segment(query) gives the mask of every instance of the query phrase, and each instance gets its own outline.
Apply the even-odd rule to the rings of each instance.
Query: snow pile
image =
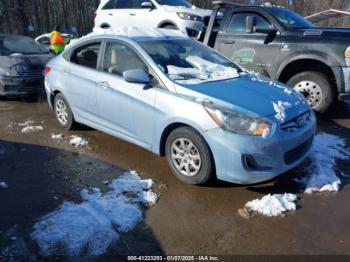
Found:
[[[0,182],[0,188],[4,189],[7,188],[8,188],[8,186],[6,182]]]
[[[310,194],[314,192],[335,191],[339,191],[339,186],[341,185],[341,181],[337,176],[335,170],[336,160],[346,160],[350,158],[350,150],[346,146],[345,140],[336,136],[328,134],[320,134],[315,137],[311,150],[309,157],[312,162],[307,169],[309,175],[301,179],[297,179],[296,181],[302,184],[305,188],[305,193]]]
[[[74,135],[73,135],[71,136],[70,137],[70,142],[69,140],[70,145],[71,145],[77,148],[79,147],[83,147],[87,145],[88,145],[89,142],[87,138],[82,137]]]
[[[59,140],[64,138],[65,136],[62,134],[51,134],[51,138],[55,140]]]
[[[35,126],[35,121],[29,120],[28,121],[21,123],[16,124],[20,127],[22,127],[21,133],[25,134],[37,132],[43,131],[44,128],[41,125]]]
[[[25,134],[37,132],[43,131],[44,127],[43,129],[43,126],[28,126],[24,127],[21,131],[24,135]]]
[[[34,231],[31,236],[38,244],[41,250],[42,255],[47,256],[62,254],[63,251],[69,256],[73,256],[78,255],[83,252],[95,256],[101,255],[105,253],[110,245],[120,237],[120,233],[130,231],[143,219],[142,206],[156,203],[157,198],[156,194],[151,191],[153,184],[152,180],[143,180],[134,172],[125,173],[110,184],[111,191],[104,194],[97,188],[81,191],[83,202],[79,204],[69,202],[65,202],[58,210],[44,217],[34,225]]]
[[[277,103],[273,102],[273,106],[276,114],[275,117],[276,119],[282,123],[285,121],[286,115],[286,110],[287,110],[292,107],[292,104],[288,103],[290,102],[285,102],[279,101]]]
[[[279,216],[286,212],[296,210],[296,204],[294,203],[297,199],[297,196],[293,194],[283,194],[285,195],[279,194],[272,195],[270,194],[265,196],[261,199],[257,199],[249,202],[244,206],[250,211],[256,212],[269,217],[278,216]]]
[[[195,68],[183,68],[170,65],[167,66],[169,76],[174,80],[180,83],[187,84],[196,84],[200,83],[204,81],[215,81],[228,79],[235,78],[239,77],[238,71],[234,68],[228,67],[205,60],[197,56],[190,56],[186,58],[187,62],[191,64]],[[190,79],[187,78],[190,77]]]

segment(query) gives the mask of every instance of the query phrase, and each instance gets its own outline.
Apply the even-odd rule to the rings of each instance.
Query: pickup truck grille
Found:
[[[285,163],[289,165],[298,160],[311,148],[313,141],[314,136],[313,138],[313,136],[310,138],[305,142],[299,146],[285,153],[284,156]]]
[[[36,70],[34,71],[19,71],[18,74],[19,77],[28,78],[39,78],[43,77],[43,71],[41,70]]]

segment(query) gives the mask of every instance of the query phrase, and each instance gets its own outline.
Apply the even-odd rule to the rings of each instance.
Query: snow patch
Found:
[[[282,123],[285,121],[286,117],[286,111],[293,106],[292,105],[292,104],[288,102],[286,102],[278,101],[277,103],[273,102],[273,106],[276,114],[275,117],[276,119]]]
[[[308,175],[305,177],[300,179],[296,179],[296,181],[302,184],[305,188],[305,193],[312,194],[313,192],[338,191],[341,184],[340,180],[336,174],[335,168],[336,164],[336,160],[345,160],[350,159],[350,150],[346,146],[345,140],[337,136],[332,135],[323,133],[316,136],[313,143],[310,153],[309,157],[312,163],[307,167]]]
[[[30,133],[39,132],[44,130],[43,126],[28,126],[24,127],[21,131],[21,133],[26,134]]]
[[[55,140],[59,140],[64,138],[65,136],[62,134],[51,134],[51,138]]]
[[[6,182],[0,182],[0,188],[4,189],[8,188],[8,186]]]
[[[133,229],[143,218],[142,207],[155,204],[157,200],[156,194],[152,192],[153,180],[142,180],[136,172],[128,172],[113,181],[109,185],[110,191],[104,194],[97,188],[87,189],[81,191],[82,203],[78,204],[70,202],[64,202],[60,208],[56,211],[47,215],[34,225],[34,230],[31,236],[39,245],[42,255],[48,256],[65,253],[69,256],[79,255],[82,251],[94,256],[98,256],[104,254],[107,250],[109,246],[119,238],[121,232],[127,232]]]
[[[197,56],[190,56],[186,58],[187,62],[191,64],[195,68],[183,68],[170,65],[167,66],[168,72],[170,78],[179,83],[186,84],[197,84],[208,81],[215,81],[236,78],[240,76],[235,68],[228,67],[205,60]]]
[[[297,199],[297,196],[293,194],[283,194],[285,195],[279,194],[272,195],[270,194],[265,196],[261,199],[257,199],[249,202],[244,206],[250,211],[256,212],[269,217],[279,216],[286,212],[296,210],[296,204],[294,203]]]
[[[31,126],[35,124],[35,121],[29,120],[27,121],[22,123],[18,123],[18,126],[22,127],[26,127]]]
[[[83,147],[88,145],[89,141],[87,138],[81,137],[76,135],[72,135],[71,137],[70,135],[70,142],[69,140],[70,145],[71,145],[77,148],[79,147]]]

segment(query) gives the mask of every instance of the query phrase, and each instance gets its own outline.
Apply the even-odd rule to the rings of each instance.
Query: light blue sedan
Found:
[[[268,180],[290,170],[298,165],[306,158],[312,143],[316,127],[315,115],[302,96],[283,85],[245,72],[219,53],[173,30],[129,28],[122,35],[102,34],[86,37],[73,44],[62,54],[51,60],[46,67],[45,87],[49,104],[54,111],[59,124],[66,129],[73,129],[76,123],[80,123],[127,141],[167,158],[171,171],[182,181],[192,184],[203,184],[213,178],[241,184],[250,184]]]

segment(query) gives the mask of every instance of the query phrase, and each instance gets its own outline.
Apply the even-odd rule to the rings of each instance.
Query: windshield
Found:
[[[162,5],[173,6],[179,6],[188,8],[192,8],[192,5],[186,1],[184,0],[156,0],[158,4]]]
[[[163,40],[141,41],[139,43],[152,58],[161,70],[173,80],[180,83],[191,84],[195,84],[210,81],[214,81],[228,79],[238,77],[238,73],[240,69],[238,66],[217,52],[193,40],[187,39],[183,39],[179,40]]]
[[[0,37],[0,55],[5,56],[7,56],[17,54],[41,54],[48,53],[48,50],[40,46],[32,39],[28,37],[15,36],[11,36],[7,37],[8,36],[4,37]]]
[[[314,25],[310,22],[300,15],[287,9],[280,8],[276,7],[268,7],[267,9],[271,11],[277,18],[282,24],[288,28],[297,29],[305,29],[314,27]]]

